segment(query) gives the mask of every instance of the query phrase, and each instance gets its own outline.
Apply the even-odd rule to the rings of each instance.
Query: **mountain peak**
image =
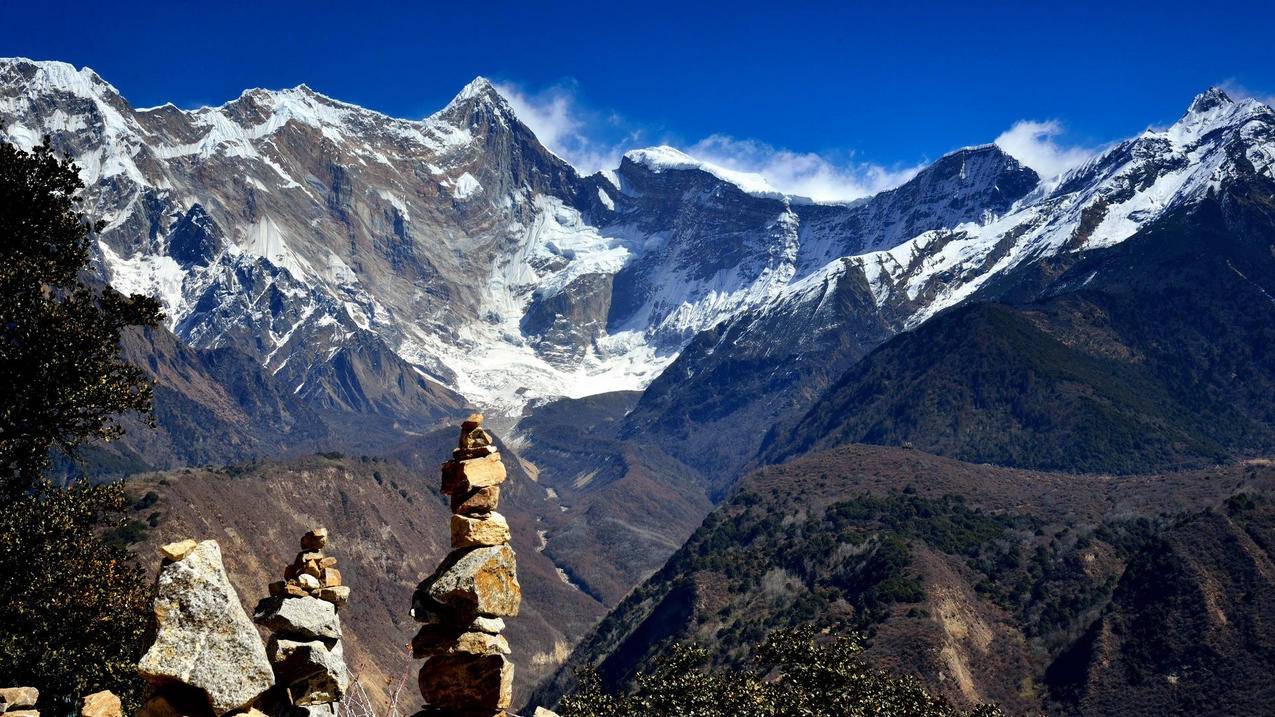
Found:
[[[1197,114],[1209,111],[1225,105],[1234,104],[1232,98],[1223,90],[1220,87],[1214,86],[1196,96],[1193,100],[1187,111],[1190,114]]]

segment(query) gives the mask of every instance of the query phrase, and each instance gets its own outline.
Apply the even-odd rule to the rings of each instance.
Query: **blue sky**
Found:
[[[781,188],[827,190],[847,195],[886,186],[916,166],[958,147],[1001,139],[1046,168],[1062,167],[1100,146],[1178,117],[1193,95],[1214,83],[1262,97],[1275,93],[1275,44],[1268,39],[1275,13],[1269,3],[911,3],[637,3],[455,2],[447,3],[121,2],[65,3],[0,0],[0,53],[90,65],[137,106],[221,104],[249,87],[289,87],[303,82],[331,96],[402,117],[421,117],[439,108],[475,75],[486,75],[505,89],[550,146],[587,170],[605,166],[625,148],[668,142],[735,169],[762,170]]]

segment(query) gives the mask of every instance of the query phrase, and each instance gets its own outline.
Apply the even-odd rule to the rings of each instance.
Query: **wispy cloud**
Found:
[[[507,99],[519,117],[536,135],[543,144],[585,174],[617,167],[623,152],[639,143],[642,138],[641,130],[626,127],[624,122],[616,115],[595,110],[583,104],[573,83],[562,83],[537,91],[530,91],[512,82],[495,83],[496,89]]]
[[[1100,149],[1073,145],[1066,145],[1054,140],[1065,132],[1062,123],[1056,120],[1037,121],[1033,120],[1020,120],[996,138],[995,144],[1007,153],[1034,170],[1044,178],[1054,177],[1083,163],[1097,154]]]
[[[1218,84],[1228,95],[1234,99],[1254,99],[1269,106],[1275,106],[1275,94],[1258,91],[1248,87],[1233,79],[1228,79]]]
[[[575,84],[568,82],[533,91],[515,83],[498,82],[496,88],[510,103],[518,115],[536,134],[543,144],[584,173],[617,168],[625,151],[662,143],[674,145],[696,158],[734,171],[758,174],[764,177],[769,185],[782,192],[809,197],[818,201],[846,201],[869,195],[902,183],[919,171],[920,166],[890,168],[871,163],[857,161],[850,155],[836,157],[775,147],[759,140],[737,138],[717,134],[689,143],[665,136],[654,139],[656,132],[636,124],[614,113],[595,109],[583,102]]]
[[[696,142],[684,150],[692,156],[730,170],[760,174],[770,185],[783,192],[808,197],[817,201],[847,201],[870,195],[903,183],[916,174],[922,166],[890,168],[867,162],[854,162],[852,156],[838,162],[823,155],[774,147],[758,140],[736,138],[715,134]]]

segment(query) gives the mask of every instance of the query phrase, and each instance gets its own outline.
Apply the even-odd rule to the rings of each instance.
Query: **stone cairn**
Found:
[[[483,417],[474,413],[462,423],[458,448],[442,467],[442,494],[449,496],[453,514],[450,521],[451,551],[433,574],[419,585],[413,597],[411,615],[422,625],[411,643],[412,657],[425,660],[419,674],[419,685],[426,707],[414,717],[489,717],[505,715],[511,704],[514,669],[507,640],[501,634],[505,617],[517,616],[522,593],[517,580],[515,554],[509,544],[510,532],[506,519],[496,511],[506,471],[499,454],[482,425]]]
[[[350,588],[343,585],[336,558],[324,555],[323,550],[327,545],[328,531],[320,526],[308,532],[300,540],[302,550],[285,570],[284,579],[270,584],[270,596],[259,602],[254,612],[254,621],[272,631],[266,650],[275,678],[275,686],[260,703],[268,714],[319,717],[336,715],[339,702],[350,683],[341,643],[342,631],[337,611],[347,603]]]

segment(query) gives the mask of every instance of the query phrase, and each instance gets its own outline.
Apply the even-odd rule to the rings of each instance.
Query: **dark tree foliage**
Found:
[[[82,186],[74,163],[56,158],[47,142],[30,153],[0,142],[0,385],[0,482],[8,498],[34,487],[50,464],[51,448],[73,456],[83,442],[114,439],[123,431],[113,417],[127,411],[150,412],[152,386],[140,369],[123,362],[119,356],[120,333],[126,326],[153,326],[160,320],[160,306],[152,297],[126,297],[108,287],[98,290],[83,280],[89,260],[91,228],[77,210],[76,197]]]
[[[135,670],[148,623],[149,588],[123,546],[111,536],[124,525],[128,502],[120,486],[55,487],[44,478],[53,450],[74,458],[78,447],[88,442],[110,440],[123,432],[114,415],[127,411],[150,412],[152,391],[143,371],[120,360],[119,340],[125,326],[154,326],[161,316],[156,300],[93,287],[86,281],[92,229],[77,210],[77,194],[82,187],[75,164],[55,158],[47,141],[30,153],[0,142],[0,387],[0,644],[0,685],[33,685],[41,690],[41,709],[71,714],[80,696],[109,688],[133,705],[137,690]]]
[[[742,714],[758,717],[865,717],[883,715],[894,717],[997,717],[1001,710],[988,704],[963,712],[944,700],[931,695],[913,678],[896,676],[873,668],[862,657],[860,639],[853,634],[825,638],[810,631],[775,631],[757,648],[753,670],[707,669],[708,653],[701,648],[683,645],[675,647],[650,670],[639,675],[631,692],[620,694],[606,692],[596,671],[580,673],[577,689],[561,701],[563,717],[735,717]]]
[[[0,512],[0,685],[33,685],[41,690],[41,708],[56,714],[73,713],[81,696],[109,688],[134,707],[139,688],[135,665],[141,655],[149,619],[150,589],[140,569],[131,561],[124,543],[108,539],[111,533],[125,526],[127,499],[120,485],[92,486],[83,483],[60,489],[46,483],[9,503]]]

